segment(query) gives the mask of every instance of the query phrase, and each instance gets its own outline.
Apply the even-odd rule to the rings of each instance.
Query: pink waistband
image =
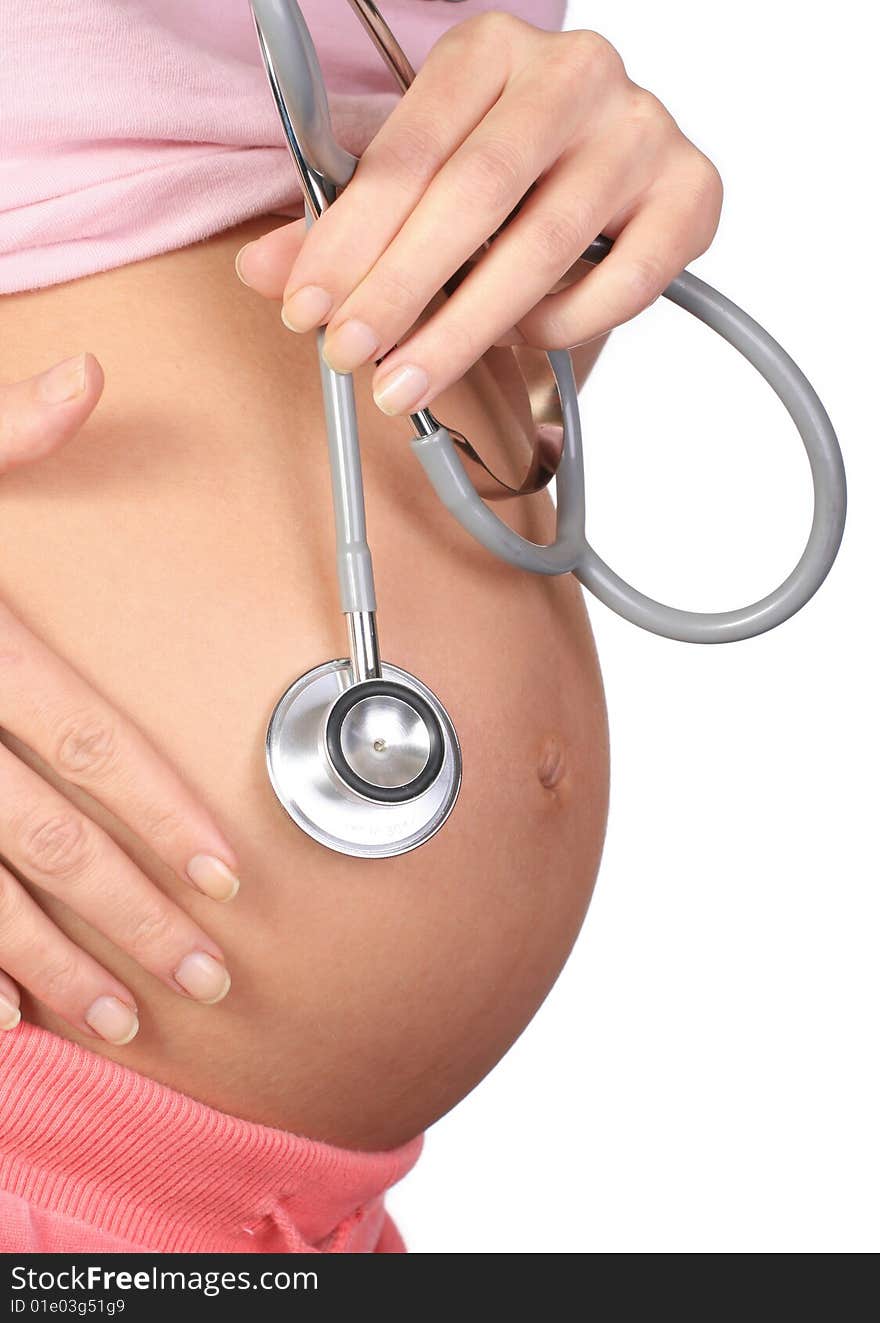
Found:
[[[39,1208],[94,1226],[135,1246],[162,1252],[254,1252],[281,1251],[370,1252],[389,1236],[382,1194],[412,1167],[420,1151],[421,1138],[389,1152],[369,1153],[344,1150],[224,1114],[39,1028],[23,1023],[15,1031],[0,1035],[0,1188]]]

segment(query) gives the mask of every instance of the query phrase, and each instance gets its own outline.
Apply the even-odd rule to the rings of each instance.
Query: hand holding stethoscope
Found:
[[[435,45],[409,91],[366,150],[347,189],[307,235],[304,220],[280,228],[242,249],[236,266],[243,281],[269,298],[283,298],[283,319],[292,331],[305,332],[326,325],[324,355],[332,368],[346,373],[385,355],[372,378],[376,402],[387,414],[414,413],[458,379],[494,344],[523,342],[545,349],[565,348],[596,338],[648,307],[684,267],[707,248],[717,228],[723,191],[716,167],[686,138],[658,99],[631,81],[616,50],[596,32],[548,33],[501,12],[476,16],[449,30]],[[436,294],[519,206],[518,213],[448,300],[401,345]],[[612,256],[559,293],[551,292],[600,232],[616,240]]]

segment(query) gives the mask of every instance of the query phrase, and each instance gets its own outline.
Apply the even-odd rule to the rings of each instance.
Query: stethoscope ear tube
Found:
[[[686,270],[664,292],[664,296],[706,324],[741,353],[766,380],[786,408],[799,433],[810,464],[814,491],[813,519],[806,547],[791,574],[767,596],[740,609],[715,613],[692,612],[668,606],[645,595],[617,575],[597,554],[585,536],[583,445],[575,380],[570,355],[565,351],[548,352],[561,400],[565,435],[563,456],[557,478],[557,535],[552,544],[540,547],[514,532],[487,507],[477,493],[445,427],[411,444],[436,492],[453,516],[490,552],[513,565],[539,574],[554,575],[569,571],[605,605],[635,625],[664,637],[692,643],[725,643],[756,636],[786,621],[810,600],[825,579],[835,559],[842,538],[846,512],[846,478],[840,448],[829,417],[811,384],[784,349],[753,319],[729,299]],[[603,235],[583,256],[596,263],[610,252],[613,243]]]
[[[306,200],[320,211],[319,200],[344,186],[353,174],[358,160],[338,144],[333,133],[325,84],[309,30],[298,4],[290,0],[250,0],[261,54],[277,110],[300,175]]]

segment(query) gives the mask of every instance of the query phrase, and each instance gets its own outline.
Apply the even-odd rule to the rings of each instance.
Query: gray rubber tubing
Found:
[[[582,584],[613,611],[640,627],[667,638],[694,643],[734,642],[766,632],[793,616],[816,593],[834,562],[842,538],[846,511],[846,481],[841,453],[830,419],[808,380],[782,347],[741,308],[686,270],[664,292],[665,297],[694,315],[736,348],[762,375],[785,406],[800,435],[810,464],[814,490],[814,508],[810,534],[801,558],[784,582],[762,599],[736,610],[714,613],[693,612],[671,607],[646,596],[622,579],[598,555],[586,540],[583,451],[576,385],[570,355],[564,350],[549,353],[562,405],[565,447],[557,478],[557,532],[553,545],[538,546],[509,529],[479,497],[445,428],[411,444],[435,490],[450,512],[486,549],[515,566],[548,576],[572,571]],[[603,260],[613,243],[602,235],[583,256],[593,263]]]
[[[297,135],[301,141],[310,164],[338,189],[350,180],[359,160],[339,145],[333,134],[325,84],[309,29],[296,0],[250,0],[261,50],[282,122],[285,127],[289,116],[295,118]]]
[[[335,373],[326,363],[322,354],[324,330],[318,333],[318,348],[324,403],[336,540],[336,561],[341,607],[344,613],[371,612],[377,610],[371,555],[367,540],[362,471],[352,375]]]

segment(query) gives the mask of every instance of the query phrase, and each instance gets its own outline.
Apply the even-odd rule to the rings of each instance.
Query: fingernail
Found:
[[[183,959],[175,972],[174,976],[181,988],[197,1001],[209,1005],[221,1001],[227,994],[231,985],[231,979],[227,969],[223,964],[205,952],[193,952]]]
[[[239,880],[227,866],[218,858],[205,854],[198,854],[189,861],[186,871],[191,882],[204,894],[220,902],[227,902],[234,898],[240,888]]]
[[[370,326],[356,319],[350,319],[343,323],[324,344],[323,356],[328,365],[335,371],[344,373],[353,371],[374,357],[379,347],[379,338]]]
[[[332,296],[320,287],[310,285],[301,288],[284,302],[281,314],[282,321],[290,330],[302,333],[313,329],[326,318],[332,306]]]
[[[139,1022],[136,1012],[129,1006],[114,996],[107,995],[97,998],[84,1016],[85,1021],[94,1032],[109,1043],[119,1046],[128,1044],[138,1032]]]
[[[243,256],[252,245],[251,241],[240,248],[236,255],[234,263],[235,272],[241,283],[250,288],[249,282],[243,273],[242,264]]]
[[[390,416],[413,409],[427,392],[429,385],[428,376],[422,368],[406,364],[394,371],[374,389],[374,401],[381,410]]]
[[[527,342],[524,337],[515,327],[496,339],[495,344],[502,347],[521,346]]]
[[[21,1019],[21,1012],[19,1006],[3,995],[0,995],[0,1030],[12,1030],[17,1026]]]
[[[73,399],[85,391],[86,357],[84,353],[57,364],[39,377],[37,384],[38,395],[42,402],[52,405],[56,405]]]

